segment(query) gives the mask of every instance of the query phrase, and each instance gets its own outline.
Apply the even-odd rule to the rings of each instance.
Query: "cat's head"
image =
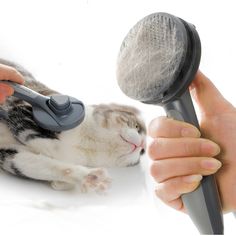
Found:
[[[91,167],[96,165],[109,167],[120,166],[118,167],[132,166],[139,163],[140,156],[145,153],[146,139],[145,141],[146,134],[146,130],[145,125],[143,121],[140,116],[140,112],[136,108],[128,106],[113,104],[106,105],[102,104],[103,105],[94,105],[89,116],[93,117],[92,118],[93,128],[89,136],[93,139],[90,144],[94,145],[90,147],[92,151],[93,155],[90,158]],[[96,152],[97,153],[93,152],[96,148]]]

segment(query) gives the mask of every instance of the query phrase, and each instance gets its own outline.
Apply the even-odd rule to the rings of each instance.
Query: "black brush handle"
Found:
[[[223,234],[224,228],[223,223],[223,219],[220,199],[214,175],[203,177],[201,183],[197,189],[190,193],[184,194],[182,195],[182,199],[185,207],[190,217],[198,229],[201,234]],[[196,114],[188,88],[185,93],[183,93],[181,97],[164,105],[164,108],[168,116],[177,120],[184,121],[192,124],[200,129]]]

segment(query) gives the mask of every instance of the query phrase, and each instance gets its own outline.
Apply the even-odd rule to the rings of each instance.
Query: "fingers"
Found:
[[[178,157],[185,157],[202,156],[207,157],[216,156],[220,151],[220,147],[215,143],[211,141],[206,139],[200,138],[200,134],[199,130],[195,127],[189,124],[184,122],[178,121],[164,117],[159,117],[151,122],[149,126],[149,133],[154,139],[150,144],[148,149],[149,155],[153,160],[158,160],[167,158]]]
[[[157,185],[155,192],[158,197],[164,202],[173,208],[177,210],[179,210],[183,211],[184,209],[183,203],[180,197],[184,193],[188,193],[194,191],[198,186],[203,176],[199,175],[189,175],[191,176],[186,176],[173,178],[166,181]]]
[[[158,117],[151,122],[148,129],[148,133],[152,138],[161,137],[167,137],[171,138],[180,137],[200,137],[200,133],[198,129],[192,125],[185,122],[175,120],[165,117]]]
[[[8,66],[1,64],[0,65],[0,80],[7,80],[22,84],[23,84],[24,80],[23,76],[15,69],[9,66]],[[7,96],[11,96],[14,92],[13,88],[12,88],[8,85],[1,83],[0,84],[0,104],[4,103],[6,99]]]
[[[4,103],[6,99],[7,96],[11,96],[14,92],[14,91],[9,85],[3,84],[0,83],[0,104]]]
[[[0,64],[0,80],[8,80],[18,83],[23,84],[24,80],[23,76],[15,69],[9,66],[4,65]]]
[[[9,96],[13,94],[14,91],[13,88],[6,84],[1,84],[0,82],[0,93],[4,94],[5,96]]]
[[[3,104],[5,102],[6,98],[6,96],[0,93],[0,104]]]
[[[201,156],[210,157],[215,156],[219,154],[220,150],[219,146],[215,143],[209,140],[200,138],[178,138],[180,139],[174,138],[158,138],[153,140],[153,141],[149,146],[148,152],[150,157],[154,160],[158,160],[167,158],[178,157],[186,157]]]
[[[186,157],[184,158],[172,158],[159,161],[155,161],[151,166],[151,174],[156,181],[159,182],[163,182],[171,178],[181,176],[198,174],[199,175],[209,175],[215,173],[221,166],[221,162],[213,158],[199,157]]]
[[[233,110],[234,106],[227,101],[222,95],[212,82],[202,73],[198,71],[195,78],[192,83],[190,87],[190,90],[191,94],[197,103],[199,108],[200,113],[207,115],[221,114],[225,112],[226,111]]]
[[[180,210],[185,210],[180,196],[185,193],[195,190],[200,183],[202,176],[213,174],[221,167],[222,163],[213,157],[219,154],[220,148],[217,144],[208,139],[200,138],[200,133],[197,128],[187,123],[170,119],[165,117],[161,117],[154,120],[150,123],[148,132],[153,139],[148,148],[149,156],[153,159],[153,163],[151,166],[151,174],[158,184],[157,185],[156,194],[160,199],[173,208]]]

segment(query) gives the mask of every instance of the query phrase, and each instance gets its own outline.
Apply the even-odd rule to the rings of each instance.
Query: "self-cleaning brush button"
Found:
[[[49,100],[48,103],[49,107],[52,109],[55,114],[64,115],[68,114],[71,109],[71,102],[69,96],[63,95],[52,95]]]

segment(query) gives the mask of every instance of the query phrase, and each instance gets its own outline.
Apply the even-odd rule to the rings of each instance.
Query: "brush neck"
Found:
[[[195,126],[199,129],[200,128],[199,125],[196,114],[191,97],[188,88],[181,96],[174,100],[164,105],[164,108],[167,114],[167,116],[173,118],[177,120],[184,121],[191,124]]]

